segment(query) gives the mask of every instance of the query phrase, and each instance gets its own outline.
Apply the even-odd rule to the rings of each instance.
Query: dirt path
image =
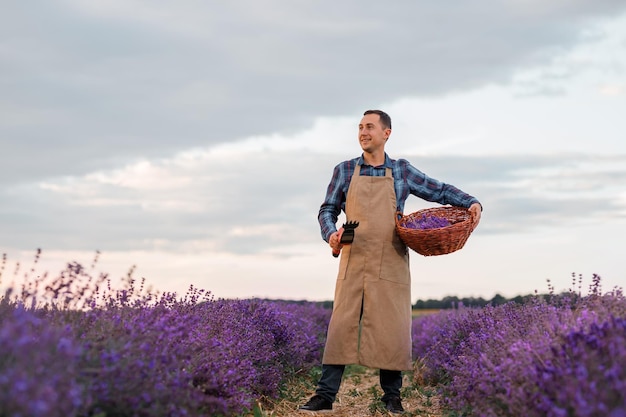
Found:
[[[311,387],[305,388],[292,401],[285,401],[274,405],[272,410],[264,410],[264,416],[279,417],[304,416],[355,417],[388,416],[393,415],[386,411],[380,399],[382,392],[379,383],[379,377],[377,371],[369,368],[351,366],[346,369],[341,387],[332,411],[314,413],[298,411],[298,406],[305,402],[314,391]],[[440,405],[440,399],[433,387],[423,386],[413,379],[413,373],[404,374],[402,393],[403,403],[406,412],[402,416],[439,417],[443,416]]]
[[[333,416],[344,417],[386,416],[391,415],[385,410],[380,398],[383,394],[380,387],[378,373],[374,370],[366,369],[363,374],[355,373],[345,378],[333,408]],[[410,379],[411,375],[404,375],[402,395],[406,415],[430,417],[440,417],[439,406],[439,399],[434,393],[434,389],[426,387],[416,387]]]

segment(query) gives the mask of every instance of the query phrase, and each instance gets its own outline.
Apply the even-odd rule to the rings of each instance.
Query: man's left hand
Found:
[[[470,214],[471,212],[472,224],[472,230],[474,230],[477,226],[480,221],[482,210],[482,206],[478,203],[473,203],[469,208]]]

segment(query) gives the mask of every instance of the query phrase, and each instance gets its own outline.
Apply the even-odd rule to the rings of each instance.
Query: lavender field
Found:
[[[295,393],[293,408],[285,415],[271,408],[273,403],[294,395],[292,382],[299,379],[311,381],[320,360],[330,311],[316,304],[273,301],[215,299],[208,292],[191,287],[185,295],[149,291],[129,273],[122,288],[112,288],[107,276],[73,262],[55,276],[34,276],[33,270],[25,274],[22,285],[13,285],[0,299],[0,416],[193,416],[294,415],[297,403],[312,391]],[[603,294],[599,277],[594,277],[588,289],[582,290],[582,277],[574,277],[572,288],[566,293],[534,298],[526,304],[507,304],[477,309],[461,307],[414,318],[413,326],[415,369],[403,393],[407,398],[426,389],[437,392],[444,407],[441,416],[626,416],[626,303],[620,288]],[[418,406],[407,410],[407,415],[430,415]],[[0,272],[0,279],[7,279],[5,255]]]

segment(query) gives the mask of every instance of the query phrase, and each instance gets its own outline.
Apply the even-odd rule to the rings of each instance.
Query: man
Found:
[[[326,344],[322,361],[322,373],[315,394],[300,410],[309,411],[331,410],[346,364],[359,364],[380,370],[380,384],[384,393],[382,400],[387,410],[393,413],[403,413],[400,391],[402,384],[402,371],[412,368],[410,275],[408,249],[400,240],[395,230],[395,216],[403,211],[406,199],[411,194],[431,202],[469,208],[475,228],[480,219],[482,208],[477,199],[452,186],[429,177],[404,160],[393,160],[385,152],[385,145],[391,133],[391,118],[381,110],[367,110],[359,125],[358,139],[363,152],[360,157],[345,161],[336,166],[318,217],[322,236],[335,253],[341,252],[332,316],[328,328]],[[343,229],[336,230],[336,223],[342,210],[345,212],[347,221],[359,222],[352,243],[344,246],[339,242]]]

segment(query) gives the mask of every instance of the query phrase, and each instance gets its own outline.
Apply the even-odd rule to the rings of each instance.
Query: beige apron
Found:
[[[392,370],[408,370],[412,368],[410,275],[408,251],[395,232],[396,199],[391,169],[387,168],[385,177],[360,176],[361,166],[357,164],[348,190],[346,204],[346,220],[359,222],[353,243],[342,248],[334,301],[333,312],[329,325],[322,364],[336,365],[345,364],[359,364],[373,368]]]

